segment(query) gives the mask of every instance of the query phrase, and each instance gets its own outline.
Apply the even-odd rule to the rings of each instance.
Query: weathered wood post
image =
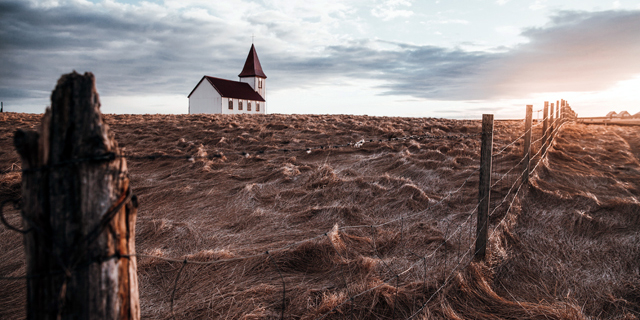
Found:
[[[543,120],[544,118],[543,125],[543,132],[542,130],[543,136],[541,149],[543,150],[541,154],[544,154],[546,147],[548,136],[547,134],[549,126],[549,114],[548,112],[549,102],[547,101],[544,102],[543,115]]]
[[[493,114],[483,114],[482,122],[481,147],[481,159],[479,177],[479,203],[477,225],[477,233],[475,255],[475,259],[482,260],[486,257],[486,252],[488,228],[488,218],[490,199],[492,156],[493,128]]]
[[[549,122],[549,126],[548,143],[551,144],[553,139],[553,134],[555,129],[554,112],[554,103],[551,103],[550,105]]]
[[[524,169],[523,172],[523,183],[528,183],[529,181],[530,159],[531,149],[532,119],[533,105],[526,105],[525,129],[523,157],[525,158],[523,162]]]
[[[17,130],[13,141],[22,160],[23,176],[23,227],[32,230],[24,235],[27,270],[27,319],[140,319],[135,248],[136,197],[131,195],[125,159],[121,157],[121,152],[103,120],[99,110],[100,104],[93,74],[87,72],[83,75],[75,72],[61,76],[51,96],[51,107],[44,114],[39,132]]]

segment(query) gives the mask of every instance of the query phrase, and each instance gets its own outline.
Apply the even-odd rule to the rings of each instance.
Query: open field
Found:
[[[220,155],[211,159],[127,159],[132,187],[140,202],[136,239],[137,253],[203,262],[250,256],[244,259],[213,264],[186,264],[174,289],[175,278],[184,265],[144,256],[138,259],[142,316],[149,319],[171,319],[171,295],[177,319],[278,319],[284,313],[285,319],[376,319],[486,319],[639,319],[640,311],[640,131],[633,127],[566,124],[531,178],[531,187],[523,187],[510,210],[497,210],[490,218],[490,256],[486,263],[469,263],[469,249],[475,239],[475,209],[478,199],[480,122],[425,118],[303,115],[224,116],[214,115],[104,115],[120,146],[130,155]],[[494,150],[504,150],[493,167],[496,178],[517,164],[522,154],[522,142],[507,146],[524,132],[522,120],[495,121]],[[19,168],[20,162],[11,142],[14,130],[36,128],[41,115],[2,113],[0,117],[0,171]],[[0,226],[0,277],[25,275],[21,236]],[[0,280],[0,319],[24,319],[25,280]],[[0,201],[20,196],[20,171],[11,171],[0,175]],[[498,207],[519,173],[518,169],[492,189],[492,207]],[[19,225],[18,211],[4,208],[10,224]],[[427,134],[440,138],[397,140],[393,138]],[[362,146],[345,145],[366,139]],[[308,147],[325,147],[306,151]]]

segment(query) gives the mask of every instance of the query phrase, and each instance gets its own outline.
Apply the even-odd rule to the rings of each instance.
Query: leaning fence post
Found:
[[[44,114],[39,132],[17,130],[14,137],[14,143],[22,161],[23,227],[32,230],[24,235],[27,276],[27,319],[140,319],[135,246],[136,197],[132,196],[127,175],[126,161],[103,120],[99,110],[100,104],[93,74],[87,72],[83,75],[74,72],[60,77],[51,97],[51,107]]]
[[[483,260],[486,255],[489,204],[490,196],[491,175],[492,157],[493,127],[493,114],[483,114],[482,123],[481,159],[479,177],[479,203],[477,225],[477,232],[475,256],[476,259]]]
[[[524,168],[523,173],[523,183],[528,183],[529,181],[530,160],[531,148],[532,123],[533,105],[527,105],[526,108],[525,129],[524,144],[524,153],[523,157],[525,158],[523,164]]]

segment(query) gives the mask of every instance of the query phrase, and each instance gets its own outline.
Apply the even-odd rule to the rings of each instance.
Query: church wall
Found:
[[[233,103],[233,110],[228,108],[228,104],[229,98],[222,98],[222,113],[225,114],[266,114],[266,102],[260,102],[260,111],[256,111],[256,105],[259,101],[252,101],[252,110],[247,112],[247,105],[250,100],[242,99],[243,105],[243,110],[238,110],[239,104],[240,99],[232,99]]]
[[[200,83],[196,89],[191,95],[189,99],[189,113],[193,114],[206,113],[204,114],[222,113],[222,98],[220,95],[206,79]]]

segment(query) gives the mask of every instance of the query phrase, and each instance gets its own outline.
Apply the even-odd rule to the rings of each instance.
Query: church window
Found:
[[[258,79],[258,87],[261,88],[262,88],[262,79]]]
[[[248,101],[247,106],[247,111],[251,111],[252,107],[252,102],[250,101]]]
[[[240,100],[239,99],[238,110],[243,110],[243,102],[244,101]]]
[[[231,99],[229,99],[228,104],[228,109],[232,110],[233,108],[233,100]]]
[[[259,112],[260,110],[260,104],[258,101],[256,104],[256,112]]]

